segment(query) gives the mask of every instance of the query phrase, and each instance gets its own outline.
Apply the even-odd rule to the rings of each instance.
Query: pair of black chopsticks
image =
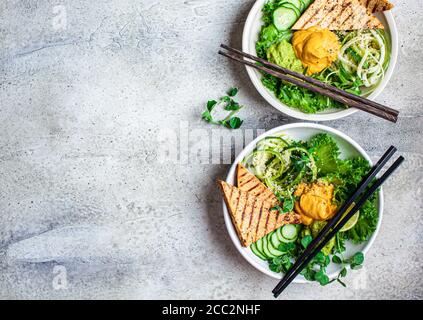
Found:
[[[361,110],[395,123],[398,119],[399,111],[380,104],[360,96],[352,94],[330,85],[315,79],[274,64],[255,56],[230,47],[223,44],[220,46],[230,52],[219,51],[218,53],[224,56],[246,65],[252,67],[298,86],[329,97],[341,103]],[[245,59],[246,58],[255,61],[255,63]]]
[[[376,176],[396,151],[395,147],[391,146],[375,165],[372,168],[365,178],[362,180],[353,194],[343,205],[336,214],[325,226],[316,237],[312,241],[279,283],[272,292],[277,298],[282,292],[293,280],[310,262],[337,233],[360,208],[377,190],[401,164],[405,159],[401,156],[390,166],[380,178],[374,180]],[[343,217],[351,206],[353,206],[351,210]]]

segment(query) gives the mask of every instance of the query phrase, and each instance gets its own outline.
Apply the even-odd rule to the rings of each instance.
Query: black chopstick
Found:
[[[359,195],[363,192],[368,185],[380,171],[385,165],[396,151],[397,150],[394,146],[390,146],[383,156],[379,160],[371,169],[368,174],[364,177],[351,196],[341,207],[337,213],[325,226],[312,241],[305,250],[301,256],[308,256],[317,246],[323,238],[325,234],[329,232],[329,230],[339,222],[343,216],[343,215],[350,207],[354,202]],[[300,267],[302,262],[300,257],[294,264],[275,288],[272,293],[278,292],[283,285],[284,280],[289,277]]]
[[[326,96],[332,99],[341,103],[358,109],[374,115],[394,123],[398,121],[398,115],[392,114],[388,110],[377,108],[373,106],[347,97],[347,96],[338,94],[335,92],[312,84],[295,77],[286,74],[279,71],[276,71],[267,67],[256,64],[239,57],[237,55],[219,50],[219,54],[236,61],[254,68],[279,78],[284,81],[291,83],[295,85],[309,90]]]
[[[361,96],[350,93],[328,84],[313,78],[280,66],[272,63],[264,59],[255,56],[234,48],[228,46],[224,44],[221,44],[221,47],[227,50],[238,54],[250,59],[258,62],[265,66],[275,70],[295,77],[327,90],[330,90],[340,95],[346,96],[350,99],[367,104],[381,110],[384,110],[392,115],[399,116],[399,111],[383,105],[371,100],[365,98]]]
[[[306,256],[303,255],[299,258],[302,262],[299,268],[298,268],[292,273],[290,277],[285,276],[275,289],[273,291],[275,297],[278,297],[282,292],[311,260],[315,257],[317,253],[321,251],[330,239],[332,239],[347,222],[361,207],[378,189],[392,174],[401,164],[405,160],[401,155],[386,171],[380,178],[376,180],[362,196],[354,206],[338,224],[329,232],[314,250],[313,252]]]

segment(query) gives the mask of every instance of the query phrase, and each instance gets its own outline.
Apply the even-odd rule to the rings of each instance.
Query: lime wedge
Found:
[[[354,227],[358,220],[359,216],[359,211],[357,211],[346,223],[340,230],[340,232],[344,232],[349,230]],[[343,217],[345,217],[355,204],[353,203],[350,207],[345,213]]]

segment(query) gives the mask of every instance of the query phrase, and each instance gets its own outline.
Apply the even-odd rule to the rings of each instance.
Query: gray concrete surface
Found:
[[[236,251],[229,238],[223,221],[220,197],[213,181],[226,175],[229,164],[171,163],[159,161],[157,134],[172,130],[183,142],[185,138],[178,128],[187,120],[190,130],[205,129],[211,134],[212,127],[199,120],[204,101],[221,96],[231,85],[240,86],[239,100],[246,106],[241,115],[246,119],[244,128],[268,129],[297,120],[285,117],[266,103],[253,88],[244,69],[216,55],[218,45],[223,42],[239,47],[244,22],[253,0],[74,1],[56,0],[45,1],[21,0],[0,2],[0,299],[134,298],[185,299],[201,298],[270,299],[275,281],[255,270]],[[342,130],[360,143],[375,159],[392,143],[408,159],[401,171],[387,184],[384,219],[380,234],[366,258],[365,268],[349,276],[347,289],[335,285],[323,288],[316,285],[292,285],[284,296],[293,299],[423,299],[423,263],[422,184],[423,175],[422,118],[423,85],[422,21],[423,1],[394,1],[397,7],[394,12],[400,34],[400,50],[398,64],[392,79],[378,101],[399,108],[402,114],[396,125],[361,114],[325,124]]]

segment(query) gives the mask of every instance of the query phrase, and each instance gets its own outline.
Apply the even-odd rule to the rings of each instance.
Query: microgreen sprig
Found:
[[[282,204],[282,208],[280,205],[277,205],[271,208],[270,210],[275,210],[279,211],[280,214],[285,214],[291,212],[294,208],[294,204],[295,200],[293,196],[291,195],[288,197],[283,197],[277,193],[276,195],[278,199]]]
[[[356,252],[351,258],[347,259],[343,259],[343,257],[339,257],[338,255],[333,255],[332,260],[332,262],[338,264],[342,264],[342,268],[340,272],[337,277],[330,282],[336,281],[339,282],[342,286],[346,287],[346,284],[340,279],[347,275],[347,272],[346,265],[350,265],[350,266],[352,270],[356,270],[361,268],[364,261],[364,254],[361,252]]]
[[[239,103],[232,98],[238,93],[239,89],[233,86],[227,93],[227,95],[220,98],[219,101],[213,100],[209,100],[206,105],[206,110],[202,114],[202,119],[207,122],[212,124],[221,125],[231,129],[237,129],[241,126],[244,121],[234,115],[245,106],[239,104]],[[231,112],[224,118],[220,120],[215,120],[212,115],[212,111],[218,105],[222,106],[224,110]]]

